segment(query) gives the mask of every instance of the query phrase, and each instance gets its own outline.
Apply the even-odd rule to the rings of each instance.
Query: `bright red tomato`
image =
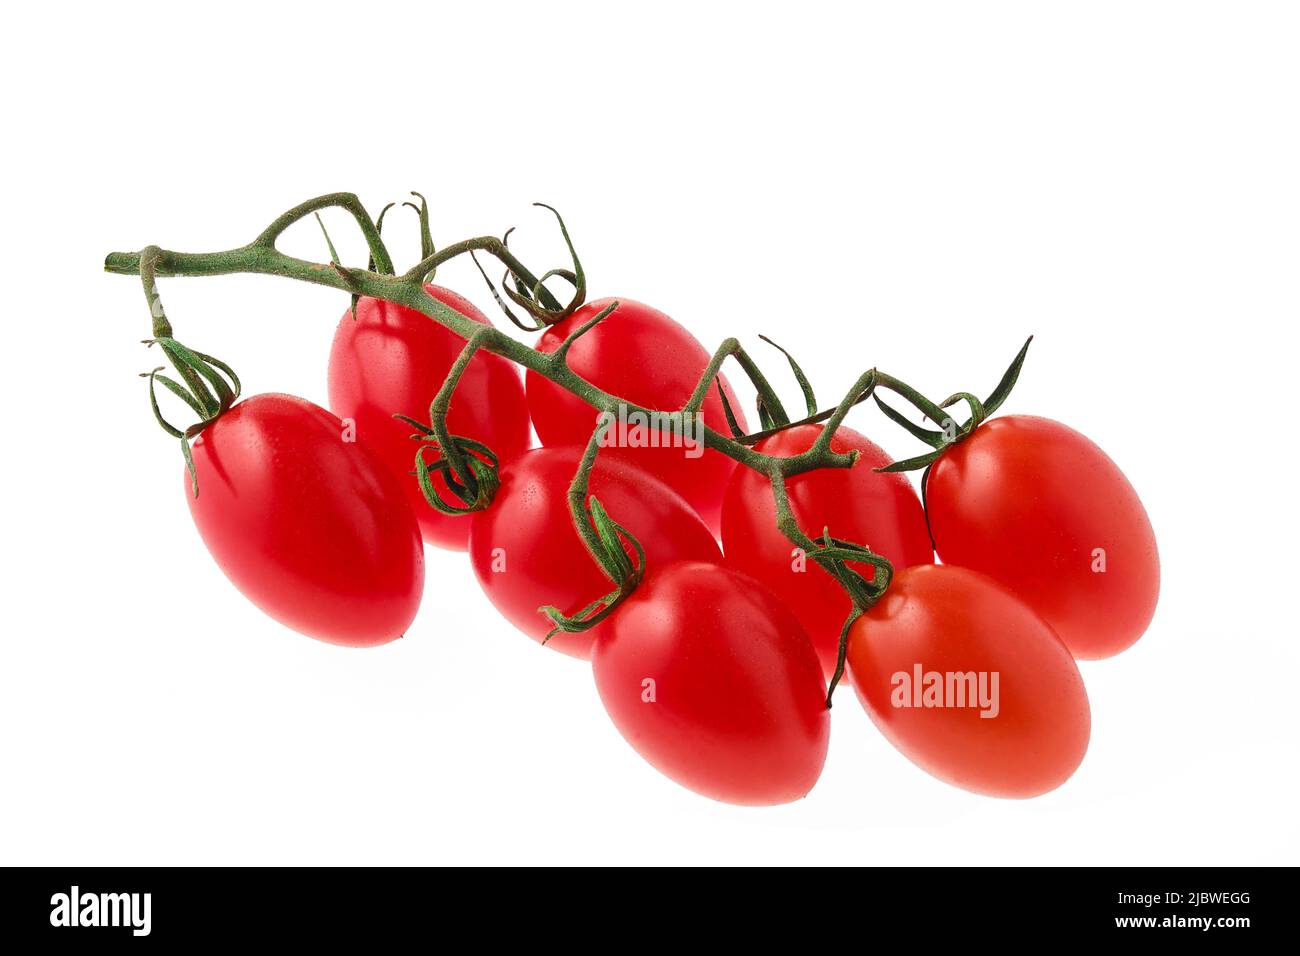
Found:
[[[401,481],[426,541],[444,548],[464,550],[468,535],[468,520],[443,514],[428,504],[413,474],[417,443],[411,439],[413,427],[392,417],[398,412],[428,425],[429,406],[464,345],[462,339],[419,312],[381,300],[361,298],[354,318],[347,310],[337,326],[330,356],[328,382],[331,409],[341,418],[354,420],[358,438],[373,449]],[[446,418],[451,434],[482,441],[499,456],[502,465],[518,457],[530,444],[527,405],[519,372],[511,363],[497,355],[479,351],[465,370]],[[429,294],[472,320],[488,325],[488,320],[472,303],[448,289],[426,284]],[[446,502],[457,502],[440,473],[431,476]],[[436,453],[426,452],[426,461],[436,461]]]
[[[1140,499],[1119,468],[1089,439],[1060,423],[1043,418],[1017,415],[994,418],[978,427],[970,437],[947,450],[932,466],[926,490],[931,526],[941,561],[978,570],[1000,582],[1044,617],[1077,658],[1094,659],[1112,656],[1137,641],[1153,617],[1159,592],[1160,570],[1155,536]]]
[[[648,568],[646,579],[603,626],[592,655],[594,676],[603,704],[625,739],[652,765],[678,783],[705,796],[729,803],[758,806],[784,803],[803,797],[816,783],[825,761],[830,731],[824,681],[815,652],[794,615],[758,582],[729,568],[697,562],[676,562]]]
[[[859,698],[875,723],[896,748],[923,769],[948,783],[995,797],[1031,797],[1056,788],[1074,772],[1086,752],[1090,734],[1090,710],[1084,685],[1070,652],[1041,617],[995,582],[971,570],[948,566],[925,566],[901,570],[880,602],[853,624],[847,658]]]
[[[800,528],[817,540],[828,527],[833,537],[866,545],[899,568],[934,562],[922,505],[905,475],[873,471],[891,462],[888,455],[864,436],[841,425],[830,444],[836,454],[857,450],[860,456],[851,468],[823,468],[787,479],[787,495]],[[737,468],[727,488],[722,511],[722,540],[728,563],[762,581],[796,613],[820,655],[828,680],[836,665],[840,632],[852,604],[841,586],[811,559],[803,559],[777,527],[771,482],[752,468]],[[807,451],[823,431],[821,424],[791,427],[755,445],[756,450],[785,458]]]
[[[333,414],[299,397],[265,393],[237,403],[203,431],[192,447],[199,497],[191,494],[189,473],[185,474],[186,494],[196,527],[221,569],[246,597],[282,624],[326,642],[354,646],[378,645],[402,636],[417,612],[425,580],[423,552],[417,523],[399,483],[370,450],[359,443],[344,441],[344,426]]]
[[[568,354],[569,365],[577,375],[607,392],[652,410],[677,411],[688,401],[711,356],[689,331],[660,311],[628,299],[619,299],[619,309],[576,341]],[[717,529],[723,489],[736,463],[716,451],[707,450],[701,455],[688,455],[686,447],[609,447],[610,457],[622,456],[669,484],[689,502],[712,529]],[[531,370],[526,376],[529,409],[540,440],[546,445],[585,445],[596,426],[596,412],[580,399]],[[547,329],[535,347],[544,352],[553,352],[570,332],[596,316],[614,300],[606,298],[586,304],[567,319]],[[716,386],[711,388],[703,405],[703,422],[711,428],[730,434]],[[742,429],[746,423],[736,395],[722,378],[731,407]],[[645,432],[630,431],[637,441]],[[702,441],[702,434],[685,436]]]
[[[538,611],[542,605],[553,605],[571,614],[613,590],[613,585],[590,556],[576,530],[565,498],[583,453],[578,448],[540,448],[529,451],[501,471],[501,486],[490,508],[472,516],[469,549],[474,572],[489,599],[517,628],[540,642],[551,628],[550,620]],[[602,451],[589,480],[589,493],[597,497],[612,519],[636,537],[646,552],[648,568],[680,558],[720,563],[721,556],[717,543],[698,515],[671,488],[622,460],[606,458]],[[592,641],[608,622],[581,633],[557,633],[546,646],[583,659],[590,657]]]

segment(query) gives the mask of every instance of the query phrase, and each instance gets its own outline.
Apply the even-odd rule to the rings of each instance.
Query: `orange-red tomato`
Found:
[[[852,625],[848,651],[849,669],[861,703],[887,738],[909,759],[941,780],[983,794],[1004,797],[1030,797],[1055,789],[1075,771],[1085,754],[1090,736],[1090,709],[1082,678],[1067,648],[1038,614],[993,580],[968,569],[940,565],[909,568],[898,572],[882,599]]]

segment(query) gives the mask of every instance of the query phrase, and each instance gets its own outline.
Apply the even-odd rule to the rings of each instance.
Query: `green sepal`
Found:
[[[170,346],[185,362],[187,366],[208,382],[216,393],[216,404],[210,413],[210,417],[214,417],[222,413],[232,405],[238,396],[238,390],[229,383],[211,366],[209,358],[187,348],[174,340],[170,340]],[[236,385],[238,380],[234,378]]]
[[[914,422],[884,402],[877,393],[872,395],[873,399],[882,412],[891,420],[902,427],[915,437],[933,448],[942,448],[948,443],[946,437],[943,433],[926,428]]]
[[[544,325],[551,325],[569,316],[585,302],[587,291],[585,273],[563,219],[556,209],[544,203],[533,203],[538,207],[546,209],[556,217],[563,238],[572,261],[572,270],[556,269],[547,271],[530,290],[522,287],[515,276],[508,270],[503,278],[502,286],[508,296],[519,306]],[[567,305],[561,307],[559,302],[544,284],[547,279],[559,276],[574,286],[574,294]]]
[[[722,383],[720,376],[715,379],[719,395],[722,402],[723,410],[728,426],[733,438],[740,438],[743,434],[743,430],[740,426],[729,401]]]
[[[575,633],[591,629],[612,614],[635,590],[642,580],[645,571],[646,557],[643,546],[627,529],[612,520],[595,496],[588,496],[588,506],[592,521],[605,554],[603,559],[595,555],[608,575],[612,565],[618,569],[618,574],[609,574],[618,587],[572,614],[566,614],[554,605],[543,605],[539,609],[554,625],[544,639],[544,644],[558,632]],[[624,541],[631,545],[637,556],[635,563],[630,560],[623,546]]]
[[[854,605],[841,628],[838,643],[836,667],[828,684],[826,700],[826,706],[829,710],[833,706],[832,699],[835,690],[845,673],[847,656],[849,634],[853,625],[866,612]]]
[[[946,449],[945,448],[912,458],[896,461],[887,466],[873,469],[877,472],[884,473],[907,472],[926,468],[940,457]]]
[[[387,212],[397,204],[391,202],[386,205],[381,210],[375,224],[377,234],[382,235],[382,231],[384,219]],[[367,270],[372,272],[376,271],[376,265],[372,251],[368,259]],[[356,304],[360,297],[356,294],[353,294],[352,315],[353,319],[356,320]]]
[[[402,205],[415,211],[418,215],[421,245],[421,261],[427,259],[435,254],[436,248],[432,236],[427,201],[421,193],[411,190],[411,195],[418,198],[420,202],[419,207],[408,201],[403,203]],[[436,272],[436,266],[422,277],[422,283],[429,283],[434,279]]]
[[[971,414],[966,422],[957,428],[955,436],[950,438],[943,433],[923,429],[888,406],[876,394],[875,401],[887,417],[936,450],[926,454],[894,462],[886,467],[874,469],[879,472],[905,472],[929,467],[941,456],[948,446],[964,440],[1001,407],[1016,384],[1030,345],[1033,339],[1032,334],[1027,339],[993,391],[983,402],[970,392],[956,392],[936,407],[918,393],[896,380],[889,388],[903,395],[929,417],[934,417],[934,410],[942,411],[960,402],[966,402]],[[947,415],[949,421],[955,421]]]
[[[160,374],[162,366],[147,373],[142,373],[142,377],[150,379],[150,395],[151,407],[158,423],[173,437],[179,438],[184,436],[184,432],[167,422],[163,416],[158,403],[154,386],[156,382],[161,382],[166,388],[183,401],[198,415],[203,416],[207,413],[186,389],[165,375]]]
[[[205,417],[215,414],[219,407],[219,403],[198,373],[188,360],[190,356],[187,350],[172,338],[158,338],[156,342],[188,386],[193,395],[203,408]]]
[[[198,481],[189,442],[227,411],[239,397],[242,387],[239,379],[229,365],[210,355],[192,350],[167,335],[146,341],[146,345],[157,344],[180,374],[184,384],[162,374],[163,365],[141,375],[148,379],[150,407],[157,422],[170,437],[179,439],[194,493],[198,496]],[[158,383],[183,401],[200,419],[182,430],[166,420],[159,405],[156,389]]]
[[[183,436],[180,439],[183,457],[191,480],[192,495],[197,499],[199,495],[199,486],[191,449],[190,443],[187,437]]]
[[[337,251],[318,211],[313,214],[324,236],[330,255],[330,261],[335,264],[341,264]]]
[[[971,415],[961,430],[962,434],[968,434],[972,431],[987,418],[987,410],[983,403],[974,395],[968,392],[956,392],[939,404],[941,408],[947,409],[960,402],[966,402]]]
[[[535,319],[531,323],[527,323],[518,317],[503,298],[495,285],[479,261],[475,253],[472,249],[469,256],[485,282],[498,306],[506,316],[513,324],[524,332],[531,333],[542,331],[548,328],[548,323]],[[509,277],[508,271],[503,279],[503,286]]]
[[[210,355],[195,351],[191,353],[208,365],[213,366],[229,378],[232,389],[230,397],[230,405],[239,398],[242,391],[242,385],[238,376],[228,364]]]
[[[634,568],[622,546],[617,525],[611,520],[606,510],[597,498],[593,495],[588,497],[588,506],[595,529],[608,559],[605,566],[612,580],[622,582],[634,574]]]
[[[411,437],[421,442],[415,453],[414,472],[423,495],[431,507],[443,514],[460,516],[487,509],[500,487],[499,458],[489,447],[480,442],[460,436],[450,436],[469,472],[466,481],[456,475],[452,462],[447,456],[441,455],[432,464],[425,460],[425,449],[442,450],[437,442],[428,440],[432,430],[416,420],[404,415],[393,416],[417,429],[417,433]],[[447,502],[439,493],[432,480],[433,473],[441,473],[448,488],[460,501],[460,505]]]
[[[995,413],[1009,396],[1017,381],[1025,360],[1028,349],[1033,340],[1032,334],[1027,339],[1019,352],[993,391],[983,402],[986,417]]]
[[[799,365],[790,353],[765,335],[759,335],[760,339],[778,350],[785,356],[800,387],[805,400],[808,416],[816,415],[819,410],[813,389],[809,381]]]

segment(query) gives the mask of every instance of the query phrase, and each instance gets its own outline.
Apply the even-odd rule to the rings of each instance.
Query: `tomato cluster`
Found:
[[[423,544],[468,551],[474,574],[490,602],[523,633],[552,650],[590,661],[599,698],[622,735],[648,762],[679,783],[711,798],[743,805],[779,804],[804,796],[819,778],[829,742],[829,695],[845,669],[859,700],[886,737],[917,766],[956,786],[989,795],[1027,798],[1056,788],[1078,768],[1089,743],[1090,709],[1076,660],[1112,656],[1137,641],[1152,619],[1160,584],[1155,538],[1140,500],[1118,467],[1091,441],[1056,421],[1015,415],[984,419],[1006,396],[982,404],[970,395],[971,419],[949,436],[927,433],[881,403],[888,416],[932,443],[931,455],[901,463],[842,422],[844,409],[794,422],[774,412],[758,375],[763,431],[749,437],[736,394],[694,335],[662,312],[629,300],[599,300],[555,316],[534,346],[540,354],[564,349],[568,368],[584,382],[635,407],[671,413],[694,406],[708,430],[708,448],[641,442],[604,447],[595,409],[539,366],[524,376],[500,355],[478,351],[448,380],[465,340],[412,307],[361,296],[339,321],[328,366],[329,411],[292,396],[266,394],[240,401],[223,386],[212,396],[189,374],[206,421],[184,437],[190,507],[200,534],[223,571],[251,601],[291,628],[330,643],[367,647],[403,636],[416,614],[424,585]],[[456,384],[441,445],[420,425],[443,383]],[[427,295],[477,324],[489,320],[455,292],[426,283]],[[218,383],[209,359],[159,337],[198,372]],[[891,379],[880,378],[933,419],[943,410]],[[918,489],[902,470],[918,460],[927,467]],[[833,463],[797,469],[812,454]]]

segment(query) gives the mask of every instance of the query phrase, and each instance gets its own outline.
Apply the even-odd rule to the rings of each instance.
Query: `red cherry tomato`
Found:
[[[825,704],[825,686],[817,656],[796,618],[776,597],[751,578],[725,567],[695,562],[676,562],[648,566],[645,580],[603,626],[592,653],[593,674],[603,705],[626,740],[653,766],[683,786],[713,799],[746,806],[786,803],[804,796],[817,781],[826,758],[830,716]]]
[[[978,570],[997,580],[1043,616],[1078,659],[1094,659],[1112,656],[1134,643],[1146,629],[1154,613],[1159,591],[1160,571],[1155,536],[1140,499],[1119,468],[1089,439],[1058,422],[1033,416],[1003,416],[980,425],[970,437],[948,449],[932,466],[926,490],[931,527],[941,561]]]
[[[192,447],[199,497],[191,494],[189,473],[185,477],[190,510],[201,537],[225,574],[247,598],[281,623],[322,641],[353,646],[378,645],[402,636],[418,610],[424,582],[423,552],[417,523],[398,481],[366,446],[344,440],[344,425],[329,412],[298,397],[266,393],[239,402],[203,431]]]
[[[576,448],[540,448],[529,451],[501,471],[501,485],[490,507],[472,515],[469,546],[470,558],[479,583],[492,603],[518,628],[538,642],[544,639],[552,624],[538,609],[549,604],[571,614],[613,590],[614,586],[592,559],[576,530],[567,503],[568,488],[579,467],[582,451]],[[721,555],[713,535],[686,502],[666,485],[622,460],[607,459],[602,451],[589,480],[589,493],[597,497],[612,518],[638,539],[647,554],[647,567],[678,559],[696,559],[720,564]],[[605,623],[581,633],[557,633],[546,646],[583,659],[589,658],[594,636],[604,628]]]
[[[401,481],[426,541],[444,548],[464,550],[468,534],[468,520],[440,513],[426,502],[413,472],[417,443],[410,438],[415,429],[393,417],[397,412],[428,425],[429,406],[464,345],[464,340],[419,312],[381,300],[363,298],[358,301],[355,320],[350,310],[344,313],[337,328],[330,355],[328,381],[331,410],[341,418],[355,421],[357,438],[374,450]],[[518,457],[530,444],[526,399],[518,370],[502,357],[480,351],[470,362],[460,380],[446,419],[451,434],[482,441],[505,463]],[[488,320],[472,303],[448,289],[426,284],[429,294],[472,320],[488,325]],[[446,501],[457,501],[439,472],[430,475]],[[436,461],[436,454],[429,450],[425,461]]]
[[[1056,788],[1074,772],[1084,756],[1090,736],[1090,711],[1085,688],[1073,658],[1045,620],[995,582],[975,572],[952,566],[922,566],[899,571],[883,598],[852,626],[848,653],[849,668],[860,699],[873,720],[893,745],[921,768],[946,782],[983,794],[1005,797],[1031,797]]]
[[[872,469],[891,463],[888,455],[863,435],[841,426],[831,440],[831,450],[839,454],[857,449],[859,456],[853,467],[820,469],[787,479],[787,495],[800,528],[816,540],[827,527],[834,537],[865,545],[890,560],[898,568],[934,562],[922,506],[908,479],[902,474],[876,472]],[[818,652],[828,679],[836,667],[840,632],[852,605],[841,586],[810,559],[803,559],[777,527],[772,488],[767,478],[750,468],[737,468],[727,488],[722,511],[722,540],[728,563],[764,583],[796,613]],[[822,425],[805,425],[788,429],[758,443],[754,448],[771,456],[790,457],[808,450],[823,431]]]
[[[711,356],[689,331],[660,311],[629,299],[619,299],[618,310],[575,342],[568,354],[568,364],[578,376],[602,389],[635,404],[657,411],[678,411],[690,397]],[[611,447],[601,455],[622,456],[669,484],[687,500],[711,528],[717,529],[723,489],[736,463],[716,451],[707,450],[692,458],[684,447],[661,447]],[[529,409],[540,440],[546,445],[585,445],[596,425],[597,413],[580,399],[531,370],[526,376]],[[535,347],[544,352],[553,352],[569,333],[598,314],[615,300],[605,298],[587,304],[543,334]],[[729,433],[722,402],[715,387],[710,388],[702,410],[705,425]],[[742,429],[746,425],[734,392],[722,378],[731,407]]]

